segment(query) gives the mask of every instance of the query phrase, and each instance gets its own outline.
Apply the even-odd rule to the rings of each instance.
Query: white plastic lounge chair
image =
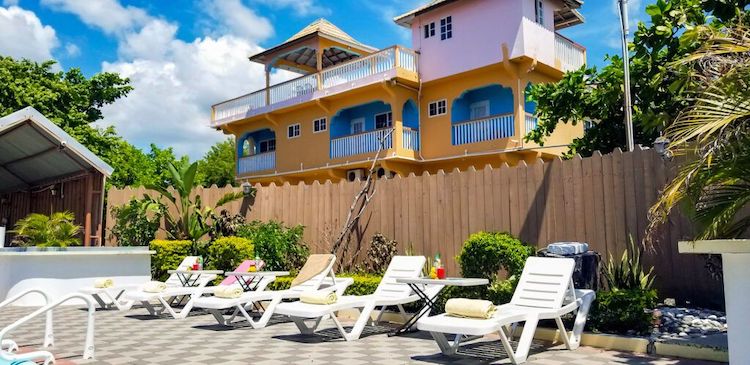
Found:
[[[99,305],[103,309],[109,309],[114,307],[121,311],[128,311],[136,301],[130,300],[126,300],[122,297],[126,291],[138,291],[142,285],[134,284],[132,285],[117,285],[113,287],[107,288],[86,287],[79,289],[79,293],[90,295]],[[194,264],[199,257],[193,256],[186,256],[178,266],[178,269],[186,269]],[[171,274],[165,283],[169,286],[181,286],[180,281],[176,274]]]
[[[322,305],[297,302],[280,304],[277,308],[276,313],[290,316],[302,334],[310,334],[314,333],[321,321],[329,316],[333,319],[339,331],[346,340],[350,341],[358,339],[367,324],[372,321],[371,314],[376,308],[380,306],[380,313],[374,322],[379,322],[386,307],[393,306],[398,307],[402,315],[406,315],[402,304],[412,303],[420,299],[408,285],[395,282],[399,278],[419,278],[426,261],[425,256],[395,256],[391,261],[379,285],[373,294],[361,296],[340,296],[335,303],[328,305]],[[336,316],[336,312],[347,309],[359,309],[361,313],[350,332],[346,331]],[[428,289],[428,293],[436,294],[441,288],[437,287]],[[311,325],[306,324],[310,320],[315,320]]]
[[[193,301],[203,294],[212,290],[205,287],[218,276],[214,274],[203,274],[193,286],[183,286],[177,274],[172,274],[164,283],[168,286],[164,291],[156,293],[148,292],[141,289],[127,291],[123,294],[124,298],[128,301],[140,302],[145,309],[153,316],[159,316],[165,312],[169,313],[173,318],[178,319],[186,318],[193,306]],[[195,262],[197,257],[187,256],[177,269],[180,270],[185,270]],[[187,297],[187,303],[178,311],[175,307],[183,302]],[[152,305],[152,301],[158,302],[157,306]]]
[[[45,305],[51,304],[49,296],[46,292],[38,289],[29,289],[5,300],[0,303],[0,309],[10,305],[13,303],[30,294],[36,294],[41,295],[44,299]],[[45,332],[43,342],[43,347],[49,347],[54,345],[53,322],[53,315],[52,311],[47,311],[45,315]],[[5,339],[0,342],[0,351],[5,351],[9,353],[15,352],[19,349],[18,345],[13,340]]]
[[[490,319],[459,318],[443,314],[420,319],[417,323],[418,329],[430,332],[443,354],[450,355],[455,354],[462,341],[475,339],[491,333],[499,333],[502,344],[512,363],[519,364],[526,361],[538,321],[544,319],[554,319],[559,329],[564,343],[569,350],[575,350],[580,344],[580,340],[590,306],[595,298],[595,293],[591,290],[578,290],[573,287],[572,276],[575,260],[567,258],[552,258],[532,257],[527,260],[519,282],[510,303],[497,306],[496,313]],[[572,333],[567,332],[560,316],[578,310]],[[515,352],[510,343],[515,327],[520,322],[525,322]],[[445,334],[456,334],[452,345],[447,339]]]
[[[290,299],[298,299],[301,293],[305,291],[312,291],[320,289],[336,291],[337,295],[343,294],[347,287],[353,283],[353,278],[335,278],[333,271],[333,266],[335,262],[335,256],[333,256],[328,265],[325,269],[310,279],[289,289],[273,291],[255,291],[245,292],[238,298],[202,297],[196,299],[193,304],[197,308],[202,308],[207,310],[215,317],[219,324],[229,326],[246,320],[252,328],[262,328],[266,326],[282,301]],[[255,320],[247,311],[262,305],[262,302],[269,302],[262,306],[263,311],[261,317]],[[235,309],[231,315],[225,317],[224,312],[229,309]],[[262,279],[272,281],[276,277],[269,276]],[[241,315],[243,318],[239,321],[234,320]]]
[[[17,329],[31,320],[43,314],[50,318],[49,313],[59,306],[71,300],[82,300],[86,303],[87,309],[87,324],[83,355],[83,359],[93,359],[95,352],[94,341],[95,337],[94,322],[94,317],[96,310],[92,300],[89,296],[79,293],[75,293],[63,297],[38,309],[31,313],[17,320],[4,328],[0,329],[0,343],[5,343],[4,337],[9,333]],[[47,351],[35,351],[19,354],[7,352],[0,350],[0,363],[20,364],[32,361],[43,359],[45,365],[54,363],[55,359],[53,354]]]

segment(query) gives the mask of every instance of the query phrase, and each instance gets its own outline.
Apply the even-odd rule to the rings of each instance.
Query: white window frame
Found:
[[[490,105],[489,100],[482,100],[470,104],[469,107],[470,117],[469,115],[470,120],[473,120],[486,118],[490,116]],[[486,115],[482,116],[476,116],[472,115],[475,107],[484,107],[486,111]]]
[[[447,113],[447,99],[439,99],[441,100],[436,100],[429,103],[428,104],[428,118],[436,117],[444,115],[448,114]],[[436,114],[431,114],[430,109],[434,103],[435,107]],[[441,101],[444,105],[444,109],[442,113],[440,111],[440,105]]]
[[[365,118],[363,117],[358,117],[360,118],[355,118],[351,120],[350,127],[350,134],[352,134],[352,135],[361,133],[365,132]],[[359,132],[355,132],[354,129],[354,125],[357,124],[361,124],[362,128],[363,129]]]
[[[266,153],[271,152],[276,150],[276,142],[275,138],[270,138],[264,140],[258,141],[258,154],[262,153]],[[265,142],[267,146],[267,150],[264,152],[261,151],[261,145]],[[268,149],[268,146],[271,141],[273,141],[273,149]]]
[[[434,37],[436,33],[435,32],[435,22],[431,22],[426,24],[423,26],[423,38],[425,39]]]
[[[290,125],[287,127],[287,137],[288,139],[292,139],[297,138],[301,136],[301,124],[299,123],[295,123]],[[296,134],[294,135],[289,135],[292,134],[295,129],[296,129]]]
[[[312,121],[313,133],[320,133],[328,130],[328,128],[327,117],[320,117],[322,118],[317,118]],[[321,121],[323,121],[324,127],[325,128],[319,129],[318,129],[320,120]],[[318,125],[315,124],[318,123]]]
[[[441,41],[446,41],[444,40],[452,39],[452,29],[453,31],[452,22],[452,15],[451,17],[450,15],[440,19],[440,37]]]
[[[375,127],[377,129],[383,129],[392,128],[393,124],[392,110],[387,112],[379,113],[374,115]],[[377,117],[381,115],[389,115],[390,113],[390,117],[388,118],[388,122],[390,125],[385,126],[387,127],[378,128],[377,125]]]

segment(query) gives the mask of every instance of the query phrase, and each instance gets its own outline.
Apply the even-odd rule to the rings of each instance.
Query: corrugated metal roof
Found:
[[[111,176],[114,169],[68,134],[33,108],[28,107],[0,118],[0,192],[5,192],[25,188],[33,187],[48,181],[63,178],[95,169],[106,176]]]

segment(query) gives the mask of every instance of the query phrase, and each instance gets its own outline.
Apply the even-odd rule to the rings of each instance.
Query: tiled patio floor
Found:
[[[135,364],[330,364],[356,365],[361,364],[483,364],[490,363],[507,364],[499,342],[492,339],[465,347],[461,356],[447,357],[440,354],[436,345],[426,333],[419,333],[398,337],[387,337],[387,328],[375,328],[358,341],[346,342],[339,337],[332,321],[322,324],[322,328],[331,328],[315,336],[301,336],[295,326],[281,319],[263,329],[239,328],[226,330],[216,325],[211,315],[199,313],[183,320],[149,317],[143,309],[137,308],[128,312],[98,311],[96,317],[96,361],[81,360],[85,328],[85,310],[67,307],[59,309],[55,314],[55,327],[56,345],[51,351],[58,357],[58,363]],[[561,346],[552,346],[541,342],[535,344],[528,365],[651,364],[655,365],[680,364],[717,364],[709,362],[651,357],[644,355],[582,347],[575,351],[567,351]],[[43,334],[43,319],[39,318],[9,336],[20,345],[38,349]],[[25,308],[6,308],[0,314],[0,328],[32,310]]]

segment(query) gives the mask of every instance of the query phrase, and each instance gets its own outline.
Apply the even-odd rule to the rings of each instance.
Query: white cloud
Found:
[[[205,2],[206,7],[206,11],[213,20],[210,24],[215,33],[224,34],[228,33],[254,41],[261,41],[273,35],[273,27],[267,19],[257,15],[253,10],[245,6],[238,0],[211,0]]]
[[[255,0],[255,2],[267,5],[277,9],[286,8],[290,8],[294,11],[296,16],[323,15],[328,15],[331,11],[327,8],[320,5],[314,0]]]
[[[75,44],[71,43],[67,43],[65,46],[65,52],[67,56],[72,57],[76,57],[81,54],[80,53],[80,48]]]
[[[132,6],[124,6],[117,0],[41,0],[41,3],[54,9],[60,11],[68,12],[77,15],[85,24],[99,29],[109,34],[114,34],[135,29],[151,20],[145,10]]]
[[[0,54],[11,56],[15,58],[27,58],[38,62],[53,59],[51,52],[59,43],[55,30],[51,27],[47,25],[43,25],[35,13],[16,6],[11,6],[7,8],[0,7]]]

